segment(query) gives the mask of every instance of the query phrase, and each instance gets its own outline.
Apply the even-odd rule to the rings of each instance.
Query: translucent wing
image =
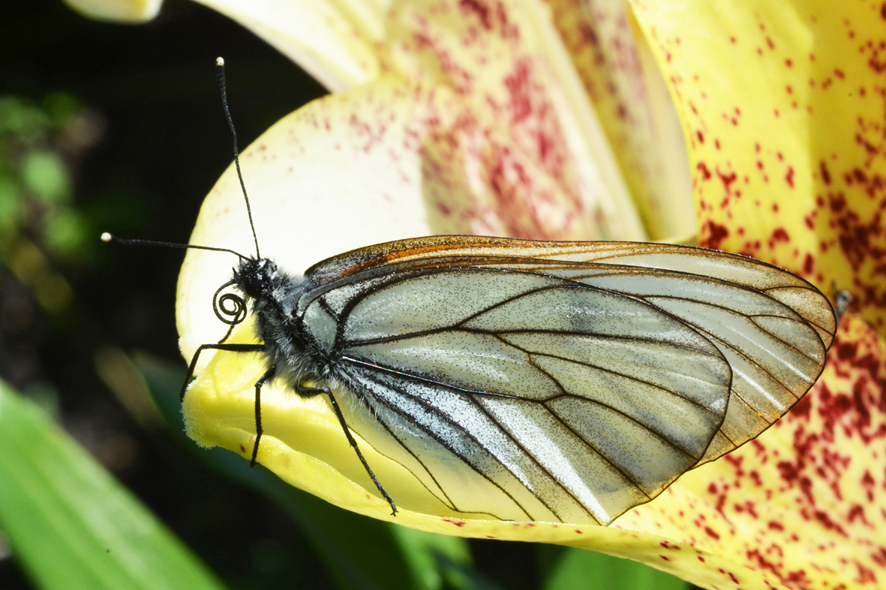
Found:
[[[306,274],[319,286],[303,298],[299,308],[317,347],[333,357],[336,376],[356,394],[348,412],[348,424],[378,450],[408,468],[430,492],[454,512],[485,513],[501,519],[605,523],[657,495],[686,470],[717,457],[761,433],[806,393],[821,371],[835,327],[830,304],[814,287],[787,272],[743,257],[691,248],[653,244],[528,242],[513,240],[444,237],[402,241],[349,253],[317,265]]]

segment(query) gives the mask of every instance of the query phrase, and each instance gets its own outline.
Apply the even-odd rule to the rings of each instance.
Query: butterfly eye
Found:
[[[267,293],[270,287],[270,282],[277,268],[269,261],[265,259],[245,261],[237,271],[235,281],[242,291],[248,296],[252,298],[258,298]]]
[[[262,292],[265,281],[264,275],[258,271],[254,273],[251,273],[245,276],[242,285],[246,294],[254,298],[258,297]]]

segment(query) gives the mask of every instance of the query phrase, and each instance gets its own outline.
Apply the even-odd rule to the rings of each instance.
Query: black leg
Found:
[[[199,355],[203,351],[209,349],[238,352],[263,352],[265,349],[263,344],[202,344],[196,351],[190,362],[187,374],[180,393],[180,401],[183,401],[187,388],[190,383],[194,373]]]
[[[250,467],[254,467],[256,464],[257,455],[259,447],[259,443],[263,433],[261,418],[261,404],[260,391],[262,386],[268,381],[273,378],[276,372],[276,366],[272,366],[255,384],[255,412],[256,438],[250,463]]]
[[[392,509],[392,516],[396,515],[397,509],[393,501],[384,489],[369,466],[358,446],[356,441],[351,434],[344,417],[331,390],[327,387],[307,387],[297,386],[296,391],[302,395],[310,395],[323,394],[327,395],[330,400],[333,409],[343,429],[348,441],[353,448],[362,464],[384,499],[388,502]]]

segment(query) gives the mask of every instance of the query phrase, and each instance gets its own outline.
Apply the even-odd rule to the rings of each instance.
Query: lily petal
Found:
[[[246,2],[235,0],[196,0],[201,3],[231,18],[249,29],[297,63],[331,91],[335,92],[364,83],[378,76],[381,68],[377,48],[384,35],[383,19],[391,0],[372,2],[345,0],[338,2],[303,0],[253,0]]]
[[[148,22],[154,18],[159,12],[163,0],[63,0],[71,9],[89,18],[102,21],[115,21],[133,24]]]
[[[401,508],[394,517],[387,503],[366,490],[375,488],[341,432],[341,427],[323,397],[304,398],[272,384],[262,391],[262,415],[264,430],[258,461],[290,484],[345,509],[412,528],[456,536],[563,544],[602,552],[643,562],[706,587],[766,588],[762,576],[747,567],[704,549],[697,548],[645,527],[614,525],[610,527],[542,522],[507,522],[425,514]],[[254,444],[254,393],[252,385],[265,369],[252,355],[221,353],[215,355],[188,391],[183,408],[188,435],[204,447],[222,446],[249,458]],[[415,502],[433,501],[408,471],[358,440],[366,458],[392,495]],[[241,325],[232,337],[232,342],[253,342],[252,325]],[[438,506],[436,510],[441,513],[446,507]]]
[[[687,154],[678,116],[659,69],[627,3],[602,0],[550,0],[550,5],[554,21],[578,73],[584,88],[594,105],[651,240],[671,240],[696,235],[695,215]]]
[[[886,232],[881,223],[886,204],[883,179],[886,174],[886,150],[882,136],[883,123],[882,76],[886,61],[882,44],[886,11],[880,4],[810,1],[717,3],[689,0],[677,3],[632,2],[638,18],[659,58],[682,119],[688,141],[703,245],[746,253],[778,264],[811,278],[826,288],[850,289],[862,316],[883,333],[886,328]]]
[[[886,422],[883,385],[886,368],[884,340],[857,316],[846,316],[820,382],[788,415],[752,442],[723,458],[686,474],[665,492],[667,499],[638,507],[617,521],[619,526],[654,532],[753,569],[765,579],[793,588],[826,588],[854,582],[853,587],[878,587],[886,575],[886,515],[880,508],[886,499],[883,463]]]
[[[243,158],[256,165],[246,179],[264,176],[281,157],[290,166],[267,177],[268,191],[252,189],[258,227],[279,227],[281,218],[294,220],[292,235],[266,238],[281,265],[294,270],[353,245],[458,227],[461,223],[518,235],[528,227],[556,227],[556,206],[539,215],[539,203],[532,204],[532,226],[519,225],[523,215],[483,214],[489,187],[524,170],[535,185],[523,195],[568,195],[575,210],[619,211],[618,206],[595,200],[581,169],[562,175],[529,139],[541,129],[543,137],[564,136],[561,154],[592,154],[602,135],[594,127],[594,110],[577,90],[589,84],[576,75],[574,52],[556,43],[555,27],[537,2],[520,12],[506,11],[504,20],[471,10],[428,21],[415,6],[375,12],[363,31],[347,19],[322,31],[332,57],[315,58],[315,68],[335,71],[327,83],[344,87],[374,78],[378,81],[297,113],[298,125],[281,124]],[[649,5],[635,1],[639,23],[662,63],[690,143],[693,177],[706,244],[747,252],[805,273],[822,284],[851,285],[863,293],[863,316],[882,327],[883,287],[878,278],[882,232],[879,227],[881,159],[876,134],[882,114],[870,73],[879,67],[878,46],[852,40],[877,38],[876,7],[805,3],[712,5],[701,1]],[[824,380],[794,414],[751,444],[682,478],[656,501],[627,513],[612,528],[457,520],[404,512],[397,523],[452,534],[566,543],[640,559],[708,587],[832,586],[851,579],[859,586],[876,584],[886,559],[881,536],[883,513],[867,509],[881,502],[882,474],[861,457],[883,456],[882,341],[862,320],[848,319]],[[263,405],[268,429],[259,458],[285,479],[349,509],[387,519],[388,506],[365,492],[370,486],[325,405],[268,389]],[[265,368],[246,354],[208,357],[185,402],[191,436],[205,445],[219,444],[245,454],[251,448],[253,383]],[[230,274],[229,266],[191,252],[182,273],[178,315],[186,357],[200,342],[216,342],[223,332],[210,312],[212,291]],[[230,212],[239,196],[229,171],[203,209],[193,243],[251,248],[243,216]],[[512,130],[497,128],[496,119],[519,112],[502,88],[532,91],[517,94],[535,109],[535,119]],[[329,156],[344,147],[364,182],[330,172]],[[315,196],[309,208],[301,198],[320,178],[336,195],[361,194],[343,201]],[[492,43],[477,50],[469,45],[471,25],[495,32]],[[389,19],[403,35],[390,45],[373,45]],[[289,40],[266,14],[263,35],[279,45]],[[395,466],[373,456],[385,481],[398,481]],[[492,61],[490,78],[476,79],[476,56]],[[606,197],[628,193],[616,181],[602,183]],[[860,89],[852,94],[827,92],[847,80]],[[380,71],[408,75],[413,81],[375,78]],[[487,173],[504,160],[509,173],[492,179]],[[606,177],[616,168],[609,162],[589,176]],[[504,159],[498,148],[509,140],[517,148]],[[722,70],[739,56],[752,66]],[[376,51],[364,64],[357,58],[366,46]],[[516,44],[505,35],[513,26],[521,33]],[[313,236],[304,243],[293,240],[296,233]],[[346,235],[343,241],[325,239],[332,233]],[[332,47],[350,34],[356,41]],[[422,493],[404,486],[397,494]],[[287,175],[300,181],[278,184]],[[249,339],[246,327],[234,336]]]

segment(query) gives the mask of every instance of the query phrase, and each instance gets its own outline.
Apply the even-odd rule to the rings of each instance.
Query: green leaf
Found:
[[[686,590],[690,587],[687,582],[642,563],[581,549],[547,546],[542,548],[542,558],[552,564],[544,577],[543,590],[570,590],[574,588],[589,590]]]
[[[81,448],[64,434],[36,405],[17,394],[0,381],[0,431],[4,434],[0,460],[0,526],[17,560],[38,587],[46,589],[83,590],[120,589],[223,589],[222,585],[192,553],[118,482]]]

